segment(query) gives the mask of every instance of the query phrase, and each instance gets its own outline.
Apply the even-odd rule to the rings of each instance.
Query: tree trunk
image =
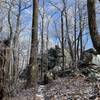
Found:
[[[43,8],[42,21],[42,25],[41,38],[41,72],[40,70],[41,74],[41,77],[40,75],[41,79],[42,81],[43,79],[43,61],[44,55],[43,57],[44,51],[44,19],[45,15],[44,17],[45,11],[44,12],[45,8],[45,1],[43,0]]]
[[[77,42],[76,38],[77,40],[76,27],[76,14],[77,4],[76,0],[75,1],[75,12],[74,25],[74,42],[75,40],[74,49],[74,66],[76,69],[76,64],[77,58],[76,60],[77,54],[77,50],[76,52],[77,48],[77,44],[76,40]]]
[[[27,84],[26,84],[28,87],[33,86],[34,88],[34,93],[32,94],[34,94],[33,98],[35,98],[32,100],[35,100],[36,86],[38,74],[38,68],[37,61],[37,57],[38,47],[37,49],[38,45],[38,0],[33,0],[33,10],[32,25],[32,33],[31,46],[30,57],[28,69],[28,75]]]
[[[10,56],[9,52],[10,53],[9,45],[8,41],[10,40],[3,40],[5,41],[0,41],[0,100],[2,100],[4,96],[8,96],[8,88],[7,90],[8,86],[7,88],[8,84],[9,80],[8,81],[9,77],[9,71],[8,70],[10,61],[9,63],[10,59],[9,58]]]
[[[0,53],[1,51],[0,56],[0,100],[2,100],[4,96],[4,65],[5,61],[4,57],[5,55],[4,54],[4,50],[2,49],[3,47],[2,46],[2,42],[0,42]]]
[[[16,20],[16,28],[14,36],[14,40],[12,41],[14,41],[14,45],[13,56],[13,62],[14,60],[13,65],[13,76],[15,81],[18,75],[18,67],[19,63],[18,50],[19,41],[19,37],[20,31],[19,33],[20,28],[20,24],[21,10],[21,0],[17,1],[19,2],[18,7],[18,13],[16,17],[17,17]]]
[[[81,56],[83,51],[83,39],[82,37],[83,33],[82,35],[83,31],[82,20],[82,8],[80,6],[80,2],[78,0],[79,3],[78,4],[79,16],[79,27],[80,31],[79,29],[79,35],[80,47],[80,58],[81,60]]]
[[[61,13],[61,31],[62,39],[61,43],[62,49],[62,70],[64,70],[65,64],[65,60],[64,62],[65,57],[64,52],[64,28],[63,15],[63,10]]]
[[[13,75],[12,74],[13,70],[12,72],[13,66],[13,49],[12,51],[13,45],[13,34],[14,36],[13,31],[11,21],[11,12],[12,6],[10,6],[8,12],[8,22],[10,34],[9,39],[9,43],[10,41],[9,46],[11,50],[10,51],[10,56],[9,60],[10,58],[10,63],[9,67],[8,71],[9,69],[9,77],[11,81]]]
[[[88,14],[88,22],[89,26],[90,34],[94,48],[96,49],[99,54],[100,54],[100,35],[98,33],[96,21],[96,17],[95,4],[96,1],[94,0],[87,0],[87,4]]]
[[[63,0],[64,8],[63,8],[65,15],[65,22],[66,32],[66,36],[68,43],[70,53],[71,59],[73,62],[74,60],[74,58],[72,45],[71,40],[69,35],[68,24],[68,17],[66,9],[66,2],[67,1]]]

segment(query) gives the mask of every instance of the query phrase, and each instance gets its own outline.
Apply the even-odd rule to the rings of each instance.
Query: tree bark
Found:
[[[61,13],[61,33],[62,39],[61,43],[62,49],[62,69],[64,72],[65,64],[65,60],[64,47],[64,28],[63,15],[63,10]]]
[[[41,38],[41,72],[40,70],[41,74],[41,80],[43,80],[43,61],[44,55],[43,57],[44,51],[44,21],[45,15],[44,17],[45,11],[45,1],[43,0],[43,7],[42,20],[42,25]]]
[[[4,94],[4,65],[5,61],[4,57],[5,55],[4,54],[4,50],[2,49],[4,45],[3,42],[0,41],[0,100],[3,100]],[[3,44],[3,45],[2,46],[2,44]]]
[[[78,4],[79,16],[79,30],[80,28],[79,35],[80,47],[80,58],[81,60],[81,56],[83,52],[83,38],[82,34],[83,36],[83,32],[82,19],[82,8],[80,8],[80,2],[78,0],[79,3]]]
[[[9,46],[11,50],[10,51],[10,56],[9,60],[10,58],[10,63],[9,67],[8,71],[9,69],[8,73],[9,71],[9,77],[11,81],[13,74],[12,76],[13,70],[12,72],[13,66],[13,49],[12,51],[13,45],[13,34],[14,36],[13,31],[11,21],[11,12],[12,6],[10,6],[8,12],[8,19],[9,31],[10,31],[9,34],[10,32],[9,39],[9,43],[10,41]]]
[[[19,2],[18,7],[18,14],[16,16],[16,28],[14,36],[14,40],[12,41],[14,41],[14,45],[13,56],[13,75],[15,81],[18,76],[18,69],[19,63],[18,50],[19,46],[18,48],[19,44],[19,37],[20,31],[19,33],[20,28],[20,24],[21,10],[21,0],[17,1]]]
[[[94,0],[87,0],[87,4],[88,14],[88,22],[90,33],[90,34],[94,48],[96,49],[99,54],[100,54],[100,35],[98,33],[96,21],[96,17],[95,4],[96,1]]]
[[[72,45],[71,40],[69,35],[69,31],[68,28],[69,30],[68,25],[68,17],[66,9],[66,2],[67,1],[63,0],[64,8],[63,8],[65,15],[65,22],[66,32],[66,36],[68,43],[70,54],[72,61],[74,61],[74,58]]]
[[[76,52],[77,48],[76,50],[77,46],[76,38],[77,40],[76,27],[76,14],[77,4],[76,0],[75,1],[75,12],[74,25],[74,42],[75,40],[74,49],[74,65],[76,69],[76,63],[77,59],[76,61],[77,54],[77,50]]]
[[[8,76],[9,78],[9,70],[8,72],[9,64],[9,60],[10,62],[9,55],[10,57],[9,52],[10,50],[8,46],[9,46],[9,45],[8,41],[10,40],[3,40],[5,41],[0,41],[0,100],[4,99],[3,98],[3,97],[8,96],[8,91],[7,87],[8,89],[7,85],[9,81],[8,78],[9,80]],[[6,43],[7,43],[7,44],[6,45]]]
[[[33,0],[33,10],[32,25],[32,33],[31,46],[30,57],[28,69],[28,75],[27,84],[26,84],[28,87],[33,86],[34,87],[34,91],[33,95],[34,93],[33,100],[35,100],[36,87],[38,74],[38,70],[37,59],[38,45],[38,0]]]

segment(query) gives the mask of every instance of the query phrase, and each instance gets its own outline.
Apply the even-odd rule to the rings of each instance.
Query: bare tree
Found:
[[[75,62],[74,61],[75,65],[76,68],[76,63],[77,51],[76,52],[77,48],[76,50],[77,43],[76,40],[77,36],[76,29],[77,28],[76,25],[76,14],[77,8],[77,4],[76,0],[75,1],[75,12],[74,25],[74,39],[75,43],[74,50],[74,60]]]
[[[88,14],[88,22],[89,26],[90,34],[94,48],[96,49],[99,54],[100,54],[100,36],[97,29],[96,17],[95,4],[96,0],[87,0],[87,4]]]
[[[62,52],[62,70],[64,70],[65,66],[65,60],[64,47],[64,23],[63,18],[64,20],[63,15],[63,10],[61,13],[61,35],[62,39],[61,40]]]
[[[38,47],[37,49],[38,45],[38,0],[33,0],[33,9],[32,24],[32,33],[31,46],[30,57],[28,69],[28,73],[27,86],[29,86],[30,88],[31,84],[34,88],[34,94],[33,92],[34,96],[33,99],[35,100],[36,86],[37,79],[38,75],[38,70],[37,59],[37,55]]]
[[[63,0],[64,7],[64,11],[65,21],[66,26],[65,24],[66,28],[66,35],[68,43],[70,53],[72,61],[74,61],[74,58],[72,45],[71,40],[69,34],[68,21],[68,14],[66,8],[66,2],[67,1]]]
[[[18,54],[19,42],[20,28],[20,22],[21,12],[21,8],[22,4],[21,6],[22,2],[23,1],[19,0],[18,3],[18,14],[16,16],[16,28],[14,38],[13,42],[14,40],[14,45],[13,56],[13,60],[14,58],[13,62],[14,60],[13,65],[13,74],[15,81],[16,79],[16,78],[18,75],[17,76],[18,72],[19,59]]]
[[[40,13],[42,21],[41,25],[42,23],[41,29],[42,27],[41,32],[41,67],[40,65],[41,69],[41,81],[43,78],[43,60],[44,56],[43,58],[44,50],[44,26],[45,14],[45,0],[43,0],[42,3],[42,7],[43,9],[42,14]]]

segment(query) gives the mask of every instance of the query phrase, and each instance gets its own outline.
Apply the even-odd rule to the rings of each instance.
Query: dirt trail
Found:
[[[79,76],[77,77],[64,78],[60,78],[56,80],[55,80],[52,82],[44,86],[39,86],[39,88],[37,94],[36,100],[100,100],[100,82],[85,81],[87,80],[83,77]],[[33,90],[31,89],[26,89],[28,90],[23,90],[14,97],[5,99],[3,100],[33,100],[32,97]]]

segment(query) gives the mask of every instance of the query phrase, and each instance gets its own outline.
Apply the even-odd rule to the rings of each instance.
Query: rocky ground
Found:
[[[100,82],[96,81],[94,81],[87,79],[83,76],[79,75],[73,77],[59,78],[57,79],[44,86],[42,85],[41,84],[38,88],[37,96],[36,100],[100,100]],[[17,91],[15,95],[13,96],[15,97],[5,98],[3,99],[5,100],[34,100],[32,99],[33,89],[21,89],[20,87],[19,91]]]
[[[47,90],[45,95],[47,95],[45,96],[49,98],[49,99],[45,99],[47,100],[51,100],[50,99],[51,98],[55,98],[52,100],[93,100],[97,99],[99,96],[99,91],[100,93],[99,86],[100,85],[99,82],[93,82],[85,79],[84,77],[78,76],[79,77],[62,78],[61,80],[61,78],[57,80],[54,81],[56,82],[47,85],[46,87],[46,91]],[[95,98],[95,99],[91,99],[91,98]],[[100,100],[99,98],[98,100]]]

